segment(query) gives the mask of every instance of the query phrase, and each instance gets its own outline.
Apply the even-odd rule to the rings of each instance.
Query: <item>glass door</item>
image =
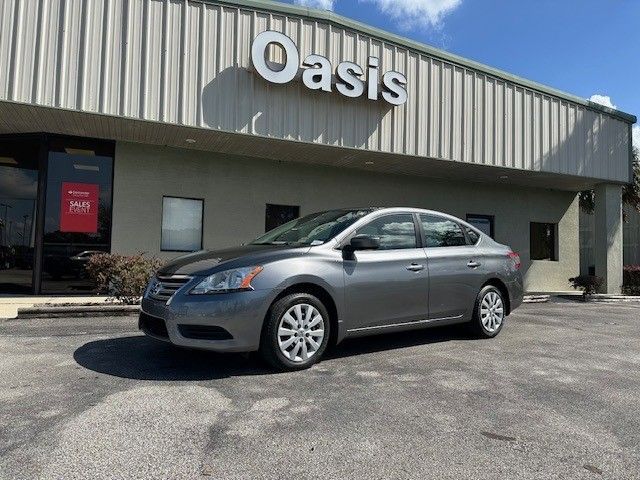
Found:
[[[33,277],[35,250],[35,232],[39,174],[38,163],[40,142],[31,140],[24,140],[1,138],[0,143],[0,294],[29,294],[33,292]]]
[[[90,291],[94,288],[87,278],[85,267],[89,258],[98,252],[110,252],[113,160],[113,143],[59,138],[50,140],[47,167],[45,210],[42,257],[41,291],[45,293],[61,293],[70,294]]]

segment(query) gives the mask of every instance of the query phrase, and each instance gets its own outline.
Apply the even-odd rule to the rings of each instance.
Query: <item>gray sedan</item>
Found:
[[[275,368],[292,370],[307,368],[319,360],[328,346],[350,337],[464,322],[479,337],[494,338],[502,329],[506,316],[522,302],[523,288],[519,256],[508,247],[498,243],[460,219],[440,212],[411,208],[364,208],[325,211],[294,220],[271,231],[249,244],[236,248],[214,251],[201,251],[181,257],[164,266],[151,281],[144,294],[138,327],[148,335],[180,346],[226,352],[258,351]]]

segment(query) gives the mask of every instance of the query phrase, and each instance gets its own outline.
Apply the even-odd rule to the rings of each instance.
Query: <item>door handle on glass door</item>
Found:
[[[480,266],[480,263],[472,260],[468,262],[467,265],[470,268],[476,268]]]
[[[407,271],[408,270],[416,272],[424,269],[424,265],[415,263],[413,263],[406,267]]]

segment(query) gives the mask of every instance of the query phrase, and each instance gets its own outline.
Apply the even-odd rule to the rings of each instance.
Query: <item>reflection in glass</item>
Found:
[[[110,251],[112,182],[112,156],[100,155],[90,150],[59,147],[49,152],[45,214],[43,253],[42,291],[52,293],[81,293],[94,289],[87,277],[85,267],[88,260],[93,254]],[[93,221],[87,221],[87,216],[95,215]]]
[[[319,245],[333,238],[358,220],[371,212],[371,209],[359,209],[357,210],[332,210],[313,214],[293,220],[270,231],[253,241],[252,244],[262,245],[267,244]]]
[[[203,200],[199,199],[194,199],[170,197],[163,197],[161,249],[164,251],[171,251],[190,252],[202,249]]]
[[[35,223],[36,202],[38,186],[37,147],[30,143],[0,140],[0,293],[31,293],[34,261]]]
[[[434,215],[424,215],[420,214],[420,219],[426,240],[426,247],[445,247],[462,246],[466,244],[466,239],[460,225],[453,221],[445,218]]]
[[[411,214],[394,214],[384,216],[376,219],[356,231],[356,235],[365,235],[377,238],[380,244],[379,249],[383,250],[417,248],[417,241],[413,217]]]

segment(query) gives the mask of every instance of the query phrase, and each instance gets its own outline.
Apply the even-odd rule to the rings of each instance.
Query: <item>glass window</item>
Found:
[[[265,232],[270,231],[286,223],[299,217],[300,207],[298,206],[266,204],[265,217]]]
[[[39,142],[35,140],[17,140],[0,138],[0,294],[9,293],[32,293],[32,285],[35,251],[37,197],[39,176],[38,166]]]
[[[280,226],[260,237],[252,242],[254,244],[284,244],[307,245],[319,245],[336,236],[358,220],[372,212],[372,209],[360,209],[358,210],[333,210],[312,214],[292,221]]]
[[[464,227],[468,240],[469,240],[469,244],[474,245],[478,242],[480,236],[476,231],[471,228],[467,226]]]
[[[41,292],[62,293],[74,293],[94,290],[93,286],[86,274],[86,264],[91,255],[110,251],[112,195],[113,143],[81,139],[71,139],[57,138],[50,141],[47,162],[47,171],[41,283]]]
[[[366,235],[379,238],[381,250],[417,248],[417,242],[413,218],[412,214],[394,214],[383,216],[372,221],[368,224],[357,230],[355,235]]]
[[[466,214],[466,221],[474,227],[483,233],[494,239],[494,216],[489,215]]]
[[[466,245],[466,239],[459,224],[451,220],[438,216],[425,214],[421,214],[420,219],[426,240],[426,247],[443,247],[462,246]]]
[[[164,196],[163,201],[161,250],[166,251],[182,251],[187,252],[201,250],[202,246],[203,216],[203,199],[195,199],[171,197]]]
[[[557,224],[551,223],[544,223],[530,222],[530,256],[531,260],[545,260],[558,261],[556,236]]]

